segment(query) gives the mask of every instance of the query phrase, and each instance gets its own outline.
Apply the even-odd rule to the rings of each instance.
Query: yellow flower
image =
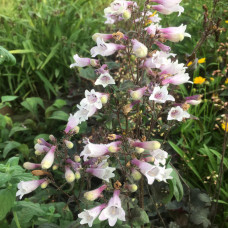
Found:
[[[188,67],[192,65],[193,62],[191,60],[187,65]]]
[[[211,79],[209,80],[214,81],[214,78],[212,77],[209,78]]]
[[[207,79],[200,76],[193,79],[195,80],[193,81],[195,85],[196,84],[203,84],[205,81]]]
[[[225,129],[227,133],[228,131],[228,122],[226,123],[227,122],[223,122],[221,125],[222,128],[225,132]]]
[[[206,62],[206,58],[202,58],[198,60],[199,65],[201,63],[205,63]]]
[[[228,20],[227,20],[224,22],[228,24]]]
[[[228,84],[228,77],[225,81],[225,84]]]

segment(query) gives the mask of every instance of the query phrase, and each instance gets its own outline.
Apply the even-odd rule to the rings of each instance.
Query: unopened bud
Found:
[[[80,162],[81,160],[80,156],[76,155],[74,157],[75,162]]]
[[[37,156],[41,155],[43,153],[40,151],[36,150],[35,153]]]
[[[52,170],[57,170],[58,169],[58,165],[54,164],[56,165],[53,165]]]
[[[122,13],[124,14],[122,15],[124,20],[126,21],[127,20],[131,18],[131,11],[130,10],[126,10]]]
[[[75,175],[75,179],[78,180],[81,178],[81,175],[79,171],[76,171]]]
[[[45,180],[47,181],[45,181],[41,184],[41,188],[44,189],[48,186],[49,182],[50,181]]]
[[[52,135],[49,135],[49,139],[53,142],[56,142],[56,138]]]
[[[102,96],[101,99],[102,104],[106,104],[108,100],[107,96]]]
[[[133,178],[133,179],[137,181],[141,179],[142,176],[140,172],[135,169],[133,169],[131,175]]]
[[[129,184],[125,187],[131,192],[133,192],[137,191],[138,188],[136,184]]]
[[[64,141],[64,142],[66,146],[68,149],[72,149],[74,145],[71,141],[65,140]]]
[[[72,170],[68,167],[66,167],[65,178],[68,183],[72,183],[75,179],[75,175]]]
[[[144,148],[136,147],[135,149],[138,154],[140,154],[144,152],[145,151]]]
[[[77,126],[73,128],[73,132],[76,134],[78,134],[80,130],[80,128],[81,127]]]

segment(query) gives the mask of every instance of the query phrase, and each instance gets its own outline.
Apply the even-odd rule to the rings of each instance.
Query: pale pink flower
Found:
[[[94,176],[95,176],[100,179],[102,179],[108,182],[109,182],[109,179],[115,177],[115,174],[112,173],[117,169],[115,168],[106,166],[106,167],[91,168],[87,168],[86,171],[86,172],[90,173]]]
[[[95,200],[101,196],[103,191],[107,188],[107,185],[102,185],[102,186],[94,190],[86,192],[85,194],[84,192],[84,196],[87,200],[91,201],[94,201]]]
[[[73,57],[75,61],[76,62],[72,64],[71,63],[70,68],[77,67],[83,67],[91,65],[93,66],[97,66],[99,65],[99,61],[95,59],[85,58],[80,58],[78,55],[79,54],[74,55]]]
[[[166,52],[170,52],[171,48],[169,46],[165,45],[162,43],[158,41],[156,41],[155,44],[159,47],[161,51]]]
[[[132,50],[135,55],[140,58],[143,58],[147,56],[148,52],[148,48],[143,44],[137,40],[136,39],[132,39],[131,41],[133,46]]]
[[[80,105],[77,105],[78,109],[79,109],[74,115],[75,117],[79,119],[80,123],[83,121],[89,120],[87,119],[92,116],[97,110],[97,109],[94,105],[90,105],[87,101],[88,100],[83,99],[80,103]]]
[[[167,7],[163,5],[153,5],[152,8],[157,11],[163,14],[168,15],[174,12],[178,12],[179,13],[178,16],[182,15],[180,14],[184,12],[184,8],[178,4],[175,4],[177,5],[173,5],[172,7]]]
[[[154,150],[150,152],[150,156],[151,154],[154,159],[154,164],[158,166],[160,164],[165,165],[166,161],[166,160],[168,157],[168,153],[166,151],[159,149],[155,150]]]
[[[168,116],[167,120],[175,120],[182,121],[184,117],[185,118],[190,118],[190,114],[182,109],[180,106],[176,106],[178,107],[172,107],[168,114]]]
[[[109,200],[108,204],[105,209],[103,209],[99,217],[100,222],[101,221],[108,220],[109,226],[114,226],[116,223],[118,219],[122,221],[126,221],[125,215],[125,211],[123,209],[121,205],[121,201],[119,197],[120,191],[121,190],[114,190],[114,192],[113,197]]]
[[[84,148],[84,149],[80,154],[80,156],[84,156],[84,161],[86,161],[88,157],[99,157],[104,155],[108,153],[108,148],[106,144],[97,144],[91,143],[89,142]]]
[[[106,207],[106,204],[102,204],[100,205],[88,210],[84,209],[84,211],[79,214],[78,213],[78,217],[82,219],[80,222],[81,225],[86,224],[88,224],[89,227],[92,227],[94,221],[98,216],[100,214],[101,210]]]
[[[98,93],[93,89],[90,91],[86,90],[85,93],[85,97],[81,102],[83,103],[84,102],[91,106],[93,106],[97,108],[97,109],[101,109],[102,108],[102,104],[100,99],[99,97],[99,93]]]
[[[140,100],[143,96],[144,95],[146,90],[147,90],[147,89],[146,85],[145,87],[140,88],[136,90],[130,90],[130,95],[133,100]]]
[[[149,100],[153,100],[157,103],[165,103],[167,101],[175,101],[175,98],[172,96],[168,94],[167,86],[164,86],[160,88],[161,87],[158,86],[154,87],[154,88],[153,92],[149,98]]]
[[[184,98],[186,99],[186,103],[193,105],[197,105],[201,103],[202,102],[201,97],[201,95],[194,95],[192,96]]]
[[[37,164],[29,162],[25,162],[23,165],[24,168],[29,170],[38,169],[36,168],[41,168],[41,164]]]
[[[125,46],[123,45],[112,43],[105,43],[102,39],[98,37],[96,41],[97,42],[97,46],[93,47],[90,51],[90,52],[93,58],[94,57],[98,55],[105,56],[109,56],[113,54],[117,51],[120,50],[125,49]]]
[[[104,88],[109,85],[114,84],[115,84],[115,82],[112,76],[107,72],[102,74],[97,78],[97,79],[95,83],[95,85],[102,85]]]
[[[156,35],[156,34],[159,30],[161,27],[160,25],[156,24],[152,24],[146,28],[145,29],[148,34],[153,36]]]
[[[149,150],[152,150],[159,149],[161,145],[158,141],[151,141],[137,142],[138,141],[130,143],[133,145],[131,146],[142,148]]]
[[[76,129],[76,128],[80,122],[79,118],[75,115],[70,114],[70,117],[69,115],[67,126],[66,125],[65,132],[67,133],[72,130]]]
[[[175,75],[170,77],[166,77],[166,78],[162,80],[162,85],[170,84],[179,85],[185,83],[191,83],[193,82],[189,81],[190,78],[188,73],[179,73]]]
[[[186,27],[186,25],[183,25],[183,24],[178,27],[174,27],[162,28],[160,29],[161,35],[162,37],[171,41],[172,42],[178,42],[183,40],[186,35],[186,37],[190,37],[192,36],[188,33],[185,33]]]
[[[161,179],[160,174],[160,167],[152,165],[146,162],[141,161],[137,159],[133,159],[131,162],[132,164],[137,166],[140,170],[140,172],[146,176],[148,181],[149,186],[150,185],[154,183],[155,179]]]
[[[47,153],[41,162],[41,165],[42,169],[48,169],[53,165],[54,159],[54,155],[56,148],[56,146],[52,146],[48,153]]]
[[[167,179],[173,179],[173,177],[169,175],[172,173],[173,169],[171,168],[166,169],[165,167],[161,167],[160,170],[160,176],[158,178],[159,181],[163,181],[167,183]]]
[[[24,181],[19,182],[17,186],[18,187],[18,191],[16,192],[16,196],[21,196],[18,198],[22,199],[22,198],[25,194],[29,194],[30,193],[39,187],[42,183],[46,181],[46,179],[42,179],[40,180]]]

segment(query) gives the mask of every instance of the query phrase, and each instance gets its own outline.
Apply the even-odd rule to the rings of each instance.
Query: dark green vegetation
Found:
[[[7,1],[1,0],[0,15],[0,35],[1,45],[16,57],[16,65],[12,56],[0,63],[0,94],[1,98],[0,109],[0,200],[1,204],[0,215],[0,227],[20,227],[48,227],[44,225],[52,223],[52,227],[67,227],[76,217],[65,203],[64,199],[59,196],[59,203],[52,202],[52,195],[57,193],[51,190],[39,190],[30,198],[24,201],[15,201],[16,184],[20,180],[32,180],[32,175],[25,171],[18,165],[26,161],[37,162],[37,158],[34,154],[34,141],[41,137],[47,139],[49,134],[53,134],[57,136],[59,131],[63,130],[69,113],[73,110],[72,105],[77,103],[77,96],[90,84],[80,79],[77,71],[69,69],[69,64],[73,62],[72,57],[75,53],[86,56],[90,56],[88,50],[95,44],[90,37],[96,32],[104,32],[105,27],[102,20],[103,9],[108,3],[107,1],[59,0],[46,1],[30,0]],[[227,19],[224,10],[228,7],[225,0],[219,2],[213,17],[221,19],[220,26],[220,36],[213,34],[208,37],[196,54],[197,59],[206,58],[206,62],[188,69],[192,79],[199,76],[207,79],[202,85],[188,85],[182,88],[182,96],[188,96],[198,94],[203,95],[203,102],[199,105],[190,109],[190,113],[200,119],[196,120],[189,120],[171,129],[168,140],[173,158],[171,163],[180,170],[182,183],[181,188],[177,183],[171,192],[180,202],[174,202],[165,207],[174,212],[172,217],[178,225],[182,225],[175,213],[181,214],[179,209],[185,207],[186,201],[190,195],[191,206],[195,212],[191,217],[193,224],[202,224],[207,227],[213,217],[209,211],[209,206],[216,201],[216,193],[220,193],[215,221],[218,227],[227,227],[228,207],[228,168],[227,151],[225,157],[223,147],[225,134],[221,124],[225,122],[224,114],[228,112],[226,102],[228,96],[227,87],[225,83],[227,66],[227,46],[222,46],[227,40]],[[203,34],[204,29],[203,24],[204,19],[202,5],[206,4],[210,15],[213,9],[212,1],[199,1],[187,0],[182,2],[186,12],[179,19],[175,14],[168,17],[163,26],[176,26],[182,23],[187,25],[187,32],[192,35],[192,39],[186,39],[182,42],[174,45],[173,52],[178,53],[180,62],[185,62],[186,56],[190,55]],[[221,161],[223,157],[223,168],[221,173]],[[201,192],[195,189],[190,191],[189,188],[199,188]],[[83,127],[81,133],[85,132],[86,126]],[[210,211],[215,210],[216,205]],[[183,196],[185,201],[181,201]]]

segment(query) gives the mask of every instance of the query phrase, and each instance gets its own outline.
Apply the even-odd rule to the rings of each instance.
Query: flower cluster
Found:
[[[50,136],[51,144],[40,138],[35,146],[36,155],[44,156],[40,164],[36,164],[28,162],[24,163],[24,168],[31,170],[37,169],[44,175],[48,175],[44,179],[18,183],[18,195],[21,199],[24,194],[28,194],[40,186],[44,189],[50,183],[56,186],[54,178],[48,174],[52,166],[53,171],[58,168],[64,172],[65,181],[72,185],[80,179],[82,172],[85,179],[97,178],[102,181],[102,185],[94,190],[84,192],[83,196],[86,200],[93,201],[97,200],[102,201],[103,194],[109,197],[111,192],[112,197],[93,208],[79,213],[80,224],[87,224],[91,228],[96,217],[101,221],[108,220],[109,226],[114,226],[119,218],[122,222],[127,220],[125,205],[121,205],[121,198],[125,198],[138,189],[138,181],[145,177],[150,186],[156,181],[164,181],[171,180],[173,169],[167,167],[169,154],[161,148],[161,142],[150,139],[151,135],[149,131],[148,140],[144,138],[142,128],[149,129],[144,126],[148,124],[147,120],[141,128],[142,118],[141,112],[145,112],[145,120],[147,118],[146,111],[152,116],[149,121],[150,129],[153,130],[154,122],[162,117],[166,122],[181,121],[192,116],[186,111],[190,105],[198,105],[201,101],[201,95],[188,97],[181,103],[176,103],[176,91],[179,85],[190,82],[190,77],[186,71],[187,67],[173,58],[177,55],[170,53],[171,48],[163,43],[167,41],[178,42],[183,40],[185,36],[190,37],[189,33],[185,33],[186,25],[176,27],[162,28],[159,23],[161,19],[155,12],[151,12],[150,8],[166,15],[176,12],[182,13],[184,9],[179,4],[182,0],[174,0],[168,1],[160,0],[146,1],[143,14],[139,10],[138,4],[132,1],[116,0],[104,10],[107,24],[112,24],[124,20],[131,20],[131,15],[135,15],[132,20],[137,32],[128,35],[118,32],[111,34],[95,33],[92,38],[97,44],[90,50],[91,58],[81,58],[77,54],[73,57],[75,61],[70,67],[93,67],[97,77],[93,84],[104,91],[99,93],[93,89],[85,91],[85,96],[77,106],[78,110],[69,117],[65,130],[63,139],[59,141],[52,135]],[[86,121],[105,105],[109,100],[111,108],[114,102],[117,106],[113,111],[123,132],[115,134],[116,129],[112,130],[111,134],[105,138],[105,143],[95,141],[85,138],[84,142],[85,146],[79,153],[75,151],[74,158],[67,150],[74,148],[74,144],[69,140],[80,131],[79,125],[84,121]],[[106,57],[115,54],[126,57],[128,64],[121,69],[127,69],[134,86],[124,92],[122,107],[118,107],[119,101],[113,102],[117,100],[116,96],[110,92],[114,84],[118,87],[123,80],[117,81],[106,63],[101,64],[102,60],[92,58],[99,56]],[[160,50],[152,49],[154,43]],[[120,118],[126,121],[124,128]],[[133,119],[134,125],[127,124]],[[151,1],[160,5],[150,5]],[[136,114],[130,116],[131,111]],[[148,27],[143,26],[149,23]],[[132,56],[136,57],[131,61]]]

